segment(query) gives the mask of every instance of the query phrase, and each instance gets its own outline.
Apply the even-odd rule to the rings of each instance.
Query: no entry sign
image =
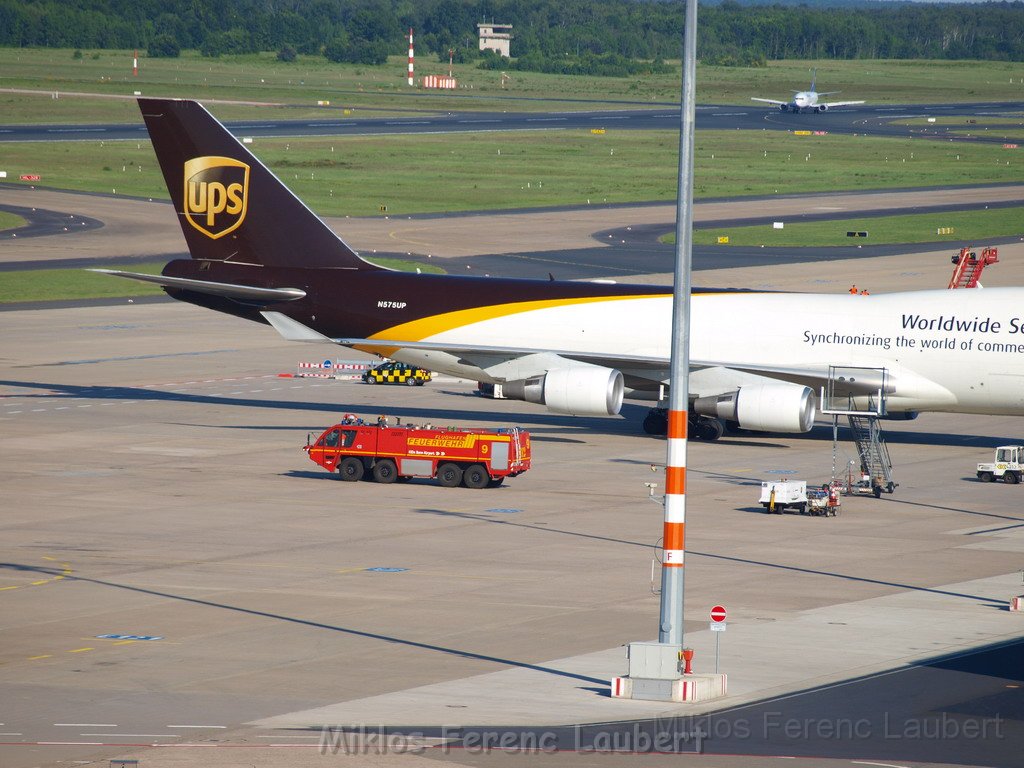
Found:
[[[710,616],[711,620],[715,622],[724,622],[727,617],[727,613],[726,608],[720,605],[716,605],[711,609]]]

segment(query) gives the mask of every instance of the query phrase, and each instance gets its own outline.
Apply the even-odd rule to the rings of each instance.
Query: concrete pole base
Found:
[[[611,697],[618,698],[658,701],[689,702],[699,702],[721,698],[727,696],[727,674],[694,674],[671,679],[642,678],[625,676],[612,678],[611,685]]]

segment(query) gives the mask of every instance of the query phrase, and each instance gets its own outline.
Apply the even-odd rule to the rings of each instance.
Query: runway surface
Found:
[[[1024,114],[1024,102],[994,102],[953,105],[945,104],[885,105],[837,108],[821,114],[795,114],[758,106],[700,105],[696,108],[696,128],[703,130],[818,130],[827,132],[1003,143],[1001,128],[1019,130]],[[268,120],[228,121],[225,126],[237,136],[268,137],[377,135],[612,128],[616,130],[678,130],[680,119],[678,107],[664,106],[653,109],[596,110],[537,113],[496,112],[423,113],[410,117],[369,118],[338,117],[339,110],[325,109],[323,118],[311,120]],[[0,125],[0,142],[37,141],[140,140],[147,136],[141,117],[138,124]],[[903,122],[931,117],[998,118],[998,122],[975,126],[932,124],[906,126]]]
[[[608,679],[625,671],[621,644],[656,635],[657,601],[649,575],[662,520],[643,483],[663,481],[664,442],[638,433],[645,406],[627,405],[622,418],[582,419],[553,415],[533,405],[475,398],[471,383],[443,379],[423,388],[367,387],[354,382],[288,378],[298,362],[356,354],[283,342],[271,329],[177,303],[123,303],[7,312],[0,368],[0,456],[5,512],[0,529],[0,765],[21,768],[125,758],[146,766],[319,766],[323,725],[364,732],[351,746],[363,764],[485,765],[522,759],[520,745],[541,745],[527,757],[540,766],[612,765],[615,748],[648,752],[658,736],[678,755],[642,757],[656,766],[760,767],[767,757],[804,757],[804,765],[1024,765],[1020,616],[1005,610],[1019,584],[1024,525],[1014,486],[976,483],[973,468],[999,445],[1020,441],[1021,419],[938,415],[885,426],[900,488],[892,498],[847,498],[837,519],[763,515],[756,502],[760,480],[784,475],[820,484],[833,467],[831,430],[823,424],[806,436],[753,435],[690,445],[687,637],[705,670],[714,656],[706,609],[721,602],[731,611],[722,660],[732,695],[695,718],[679,707],[654,711],[606,697]],[[654,241],[674,209],[655,205],[464,216],[329,221],[357,249],[442,259],[446,268],[667,282],[665,250]],[[498,489],[476,492],[419,482],[393,486],[341,483],[309,462],[300,446],[344,412],[462,425],[520,424],[534,433],[535,468]],[[15,266],[170,256],[185,251],[180,231],[167,203],[36,190],[0,186],[0,201],[104,225],[1,243],[0,262]],[[949,274],[948,246],[933,251],[798,262],[781,252],[706,259],[694,283],[843,293],[853,281],[877,291],[944,286]],[[1020,202],[1021,187],[1005,186],[701,202],[698,221]],[[1003,244],[987,285],[1024,285],[1024,243]],[[374,740],[393,731],[417,733],[411,750]],[[855,449],[844,441],[835,460],[842,471]]]
[[[400,703],[416,686],[449,685],[450,725],[473,725],[476,676],[516,672],[562,682],[588,706],[609,675],[621,672],[621,643],[652,636],[657,609],[648,577],[661,511],[646,499],[651,464],[664,460],[664,442],[636,433],[643,407],[628,406],[623,419],[571,419],[518,403],[475,399],[470,385],[445,380],[420,389],[368,387],[353,383],[277,378],[327,350],[283,343],[271,330],[179,304],[121,306],[5,313],[5,356],[0,365],[0,458],[5,466],[0,591],[5,621],[0,631],[1,761],[11,768],[131,755],[151,765],[313,764],[321,730],[258,726],[255,722],[326,706],[384,696]],[[979,753],[989,765],[1019,765],[1018,667],[994,650],[972,669],[926,660],[1024,635],[1020,619],[996,607],[1012,593],[1024,532],[1011,487],[973,482],[973,464],[1020,434],[1018,419],[932,415],[886,428],[901,487],[892,499],[847,499],[839,519],[764,516],[755,503],[759,480],[781,472],[813,482],[828,476],[832,457],[827,428],[803,437],[753,436],[691,446],[692,569],[687,570],[688,636],[709,664],[703,611],[719,601],[730,607],[727,663],[738,698],[773,680],[761,708],[722,716],[762,722],[765,710],[801,720],[810,711],[856,723],[867,709],[897,725],[946,719],[1004,730]],[[443,489],[421,482],[396,487],[340,483],[311,464],[299,448],[307,436],[348,411],[464,425],[522,424],[535,432],[536,467],[493,493]],[[822,756],[864,761],[965,762],[974,743],[967,734],[922,745],[886,738],[874,719],[865,738],[792,739],[774,725],[762,737],[706,742],[705,752]],[[949,264],[923,255],[832,263],[827,272],[770,267],[719,272],[748,285],[766,281],[842,292],[848,279],[895,280],[903,287],[942,284]],[[473,765],[500,755],[475,751],[448,733],[448,751],[376,756],[380,761],[430,759]],[[611,663],[574,685],[551,660],[609,650]],[[870,659],[871,669],[907,669],[848,688],[821,689],[823,669],[851,678]],[[654,727],[622,712],[616,725],[570,732],[605,739]],[[565,723],[522,689],[506,706],[527,702],[544,731]],[[993,285],[1020,282],[1020,258],[992,267]],[[700,758],[696,765],[758,765],[759,758]],[[585,766],[594,754],[537,756]],[[739,649],[772,636],[764,655]],[[907,624],[897,633],[880,629],[901,613]],[[996,578],[985,589],[947,584]],[[771,686],[807,693],[780,700]],[[841,445],[841,466],[853,448]]]

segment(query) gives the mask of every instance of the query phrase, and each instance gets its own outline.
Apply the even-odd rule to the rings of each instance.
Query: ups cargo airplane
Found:
[[[625,397],[658,401],[668,383],[672,294],[659,286],[418,274],[390,270],[363,261],[197,102],[140,98],[140,106],[192,257],[169,262],[160,276],[99,270],[160,285],[173,298],[270,325],[288,340],[342,345],[476,381],[502,384],[505,396],[541,404],[555,412],[579,415],[615,415]],[[749,430],[793,432],[810,431],[822,390],[856,411],[878,406],[879,394],[889,418],[912,418],[920,411],[1024,415],[1024,288],[925,291],[866,296],[694,289],[691,305],[691,436],[711,440],[722,434],[722,421]],[[649,432],[664,432],[664,410],[652,409],[643,426]]]

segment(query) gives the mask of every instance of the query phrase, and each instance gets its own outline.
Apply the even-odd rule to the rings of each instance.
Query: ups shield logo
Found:
[[[246,217],[249,175],[249,166],[232,158],[215,156],[205,156],[187,160],[184,164],[184,213],[190,224],[209,238],[218,239],[236,230]]]

